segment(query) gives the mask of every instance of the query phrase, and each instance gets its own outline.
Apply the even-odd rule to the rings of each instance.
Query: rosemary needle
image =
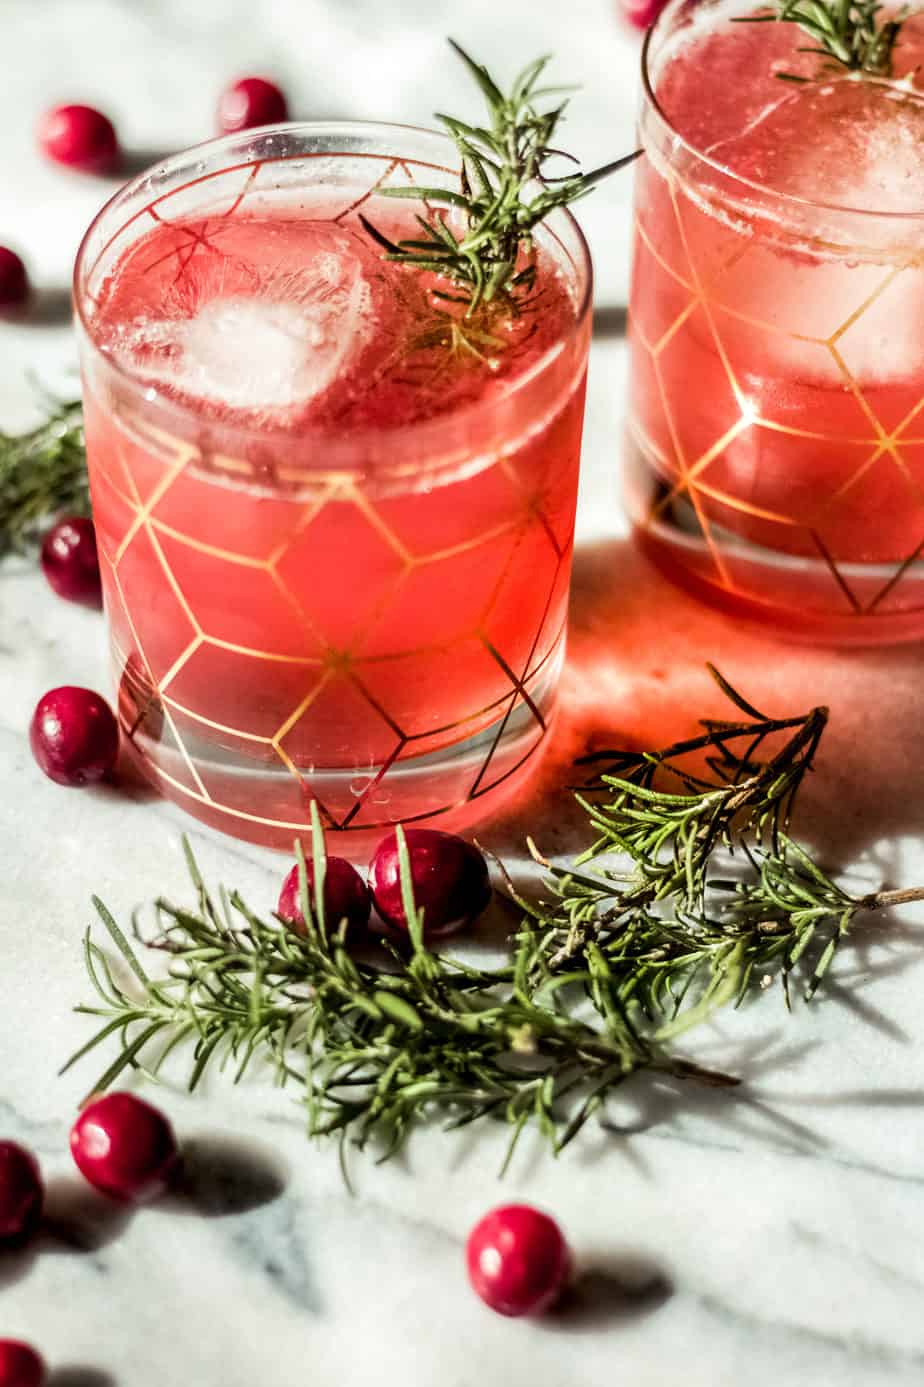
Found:
[[[815,46],[798,50],[814,54],[824,59],[823,67],[885,78],[891,77],[894,51],[909,11],[905,9],[890,14],[888,18],[880,19],[886,8],[877,0],[778,0],[777,6],[767,13],[738,17],[737,22],[787,22],[795,24],[812,38]],[[778,73],[783,80],[801,82],[809,80],[789,73]]]

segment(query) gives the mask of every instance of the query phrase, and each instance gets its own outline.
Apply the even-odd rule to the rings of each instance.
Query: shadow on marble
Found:
[[[525,836],[530,832],[547,855],[572,853],[587,845],[590,834],[570,789],[584,778],[573,764],[578,755],[608,747],[631,749],[656,748],[699,732],[699,718],[728,716],[728,705],[706,670],[711,660],[749,698],[771,714],[788,715],[825,702],[832,712],[813,774],[804,784],[794,826],[832,870],[844,870],[862,861],[870,886],[889,885],[897,868],[894,841],[921,828],[920,768],[924,761],[924,720],[918,714],[924,662],[924,643],[878,649],[834,649],[789,643],[769,630],[702,605],[669,582],[624,538],[578,546],[575,553],[570,616],[569,656],[562,683],[561,707],[545,761],[528,794],[478,834],[483,844],[510,862],[519,859],[515,880],[523,876]]]
[[[919,962],[924,941],[924,927],[915,927],[899,920],[876,919],[873,925],[868,927],[862,923],[854,930],[848,943],[842,949],[838,972],[827,977],[825,984],[825,997],[833,1004],[849,1010],[862,1022],[878,1031],[888,1040],[905,1045],[915,1043],[917,1037],[900,1025],[890,1016],[861,994],[881,980],[901,975]],[[870,951],[874,945],[878,950],[891,945],[904,950],[886,958],[871,958]]]
[[[50,1373],[46,1387],[115,1387],[115,1379],[108,1373],[90,1366],[78,1365],[66,1365],[56,1369]]]
[[[540,1328],[556,1332],[577,1332],[602,1330],[647,1317],[663,1306],[673,1293],[673,1284],[663,1269],[642,1255],[624,1254],[617,1257],[595,1260],[581,1270],[575,1280],[554,1310],[537,1322]]]
[[[641,1071],[607,1103],[607,1115],[599,1125],[612,1138],[626,1138],[675,1123],[678,1119],[693,1118],[733,1137],[757,1137],[774,1146],[808,1154],[822,1147],[826,1141],[810,1127],[779,1109],[789,1104],[789,1094],[772,1095],[765,1083],[780,1073],[791,1075],[818,1047],[818,1042],[791,1039],[778,1029],[737,1040],[732,1047],[724,1039],[717,1043],[715,1056],[700,1044],[694,1056],[697,1063],[734,1075],[740,1082],[736,1088],[722,1088],[663,1072]],[[683,1056],[682,1047],[678,1046],[677,1057]]]
[[[163,802],[162,797],[152,785],[132,763],[122,750],[115,769],[111,776],[93,784],[83,787],[80,792],[82,796],[108,801],[115,805],[129,803],[143,804]],[[100,685],[104,692],[106,686]]]
[[[76,1176],[59,1178],[48,1181],[42,1230],[38,1244],[38,1253],[42,1255],[42,1243],[48,1239],[54,1246],[52,1250],[77,1253],[92,1253],[104,1247],[119,1236],[133,1215],[131,1207],[114,1201],[96,1190],[85,1181]]]
[[[732,1043],[720,1037],[712,1052],[701,1044],[693,1056],[678,1046],[677,1058],[695,1058],[697,1063],[738,1077],[739,1087],[717,1087],[694,1079],[651,1070],[639,1071],[607,1098],[606,1109],[562,1157],[577,1167],[592,1167],[618,1150],[643,1179],[654,1175],[642,1148],[630,1138],[653,1132],[669,1137],[682,1132],[688,1124],[699,1133],[710,1133],[703,1144],[735,1149],[754,1139],[767,1148],[793,1154],[818,1155],[828,1146],[827,1139],[812,1127],[785,1111],[791,1101],[788,1093],[773,1094],[765,1085],[778,1074],[792,1075],[818,1047],[817,1041],[792,1041],[780,1028],[755,1036],[745,1037]],[[513,1162],[518,1181],[526,1183],[539,1177],[543,1164],[551,1158],[547,1142],[535,1130],[520,1137]],[[461,1170],[477,1150],[483,1134],[475,1124],[457,1133],[449,1168]]]
[[[540,874],[523,849],[529,833],[548,856],[572,855],[587,846],[592,837],[570,787],[579,781],[574,758],[599,747],[654,748],[697,733],[697,719],[727,715],[723,699],[704,667],[711,659],[744,694],[772,714],[788,715],[824,701],[832,708],[814,774],[805,782],[794,826],[832,871],[848,871],[859,892],[895,884],[901,835],[920,830],[920,767],[924,762],[924,721],[917,715],[924,651],[913,646],[872,649],[827,649],[789,644],[778,636],[703,606],[668,582],[625,539],[580,546],[575,555],[569,658],[563,681],[561,711],[543,767],[529,794],[477,834],[481,844],[504,860],[518,889],[534,895]],[[919,1108],[924,1102],[924,1090],[903,1089],[831,1093],[808,1098],[781,1090],[777,1080],[801,1070],[818,1041],[792,1042],[768,1011],[769,1028],[750,1040],[724,1028],[720,1017],[711,1036],[698,1034],[690,1057],[740,1078],[740,1087],[720,1090],[664,1074],[639,1073],[609,1102],[604,1143],[653,1130],[679,1138],[688,1119],[719,1145],[737,1146],[753,1139],[791,1153],[823,1153],[829,1142],[805,1120],[815,1106]],[[840,951],[838,969],[826,982],[825,1002],[846,1009],[894,1043],[911,1044],[911,1035],[874,1003],[875,984],[919,964],[924,930],[895,911],[860,922]],[[478,927],[476,949],[496,953],[518,921],[518,913],[498,903]],[[517,1152],[517,1169],[523,1179],[545,1154],[538,1142]],[[794,1000],[800,998],[814,962],[807,958],[791,977]],[[585,1142],[573,1159],[598,1159],[598,1143]],[[644,1162],[629,1140],[623,1142],[628,1158]]]
[[[44,1213],[41,1226],[36,1236],[21,1248],[4,1251],[0,1258],[0,1288],[26,1277],[36,1261],[50,1255],[91,1256],[117,1238],[132,1216],[131,1210],[112,1201],[75,1176],[51,1179],[47,1182]]]
[[[789,1106],[815,1109],[828,1108],[858,1108],[864,1111],[877,1108],[908,1110],[924,1110],[924,1087],[891,1087],[878,1085],[874,1087],[838,1090],[823,1089],[813,1092],[801,1091],[797,1094],[779,1095],[776,1100]],[[767,1089],[762,1096],[768,1100],[776,1097]]]
[[[798,1156],[837,1155],[828,1136],[817,1127],[802,1119],[801,1114],[819,1114],[824,1110],[901,1110],[917,1112],[924,1109],[924,1088],[871,1086],[866,1088],[793,1092],[789,1087],[776,1088],[773,1078],[792,1077],[819,1045],[813,1041],[779,1045],[780,1031],[737,1043],[730,1059],[725,1055],[729,1070],[741,1078],[740,1088],[719,1091],[691,1080],[674,1079],[669,1075],[641,1072],[607,1103],[607,1115],[599,1122],[604,1141],[619,1142],[623,1153],[643,1175],[649,1172],[644,1158],[627,1138],[653,1132],[668,1139],[685,1140],[685,1130],[694,1131],[697,1144],[737,1150],[756,1140],[765,1149]],[[572,1159],[593,1164],[600,1157],[600,1143],[589,1142],[578,1148]],[[697,1052],[697,1061],[709,1064],[709,1057]]]
[[[123,799],[127,798],[135,802],[160,801],[162,797],[148,779],[143,775],[134,758],[126,753],[123,745],[112,782],[104,782],[96,788],[97,792]]]
[[[70,285],[44,288],[33,288],[26,302],[18,309],[4,311],[4,320],[21,327],[30,328],[46,328],[70,325],[73,315],[73,304]]]
[[[172,1191],[149,1207],[154,1214],[189,1215],[199,1218],[226,1218],[266,1207],[282,1195],[290,1172],[274,1151],[260,1143],[215,1134],[188,1138],[183,1145],[183,1164]],[[26,1246],[5,1249],[0,1257],[0,1291],[28,1275],[38,1260],[60,1254],[91,1258],[119,1236],[136,1213],[136,1209],[109,1199],[81,1179],[64,1177],[47,1181],[42,1227]],[[108,1376],[62,1377],[59,1384],[57,1374],[48,1387],[108,1387]],[[91,1374],[95,1369],[73,1368],[69,1372]]]
[[[133,178],[162,163],[177,153],[178,149],[165,149],[158,147],[135,147],[122,150],[117,177],[126,180]],[[189,145],[195,144],[199,141],[191,138]],[[208,138],[206,134],[199,139]]]
[[[288,1181],[288,1168],[271,1148],[258,1142],[220,1133],[211,1133],[184,1141],[182,1170],[175,1188],[166,1202],[171,1211],[210,1217],[222,1217],[242,1214],[272,1203],[282,1195]]]
[[[616,339],[625,337],[627,329],[628,311],[624,305],[597,306],[592,313],[592,331],[594,339]]]
[[[289,1170],[272,1149],[260,1143],[224,1134],[211,1134],[184,1140],[182,1168],[172,1191],[149,1207],[154,1213],[181,1214],[208,1218],[240,1215],[268,1205],[284,1194]],[[0,1253],[0,1289],[25,1277],[38,1259],[51,1255],[91,1256],[118,1238],[137,1210],[109,1199],[76,1176],[58,1178],[47,1181],[44,1216],[38,1234],[24,1246]],[[102,1387],[108,1379],[99,1380]]]

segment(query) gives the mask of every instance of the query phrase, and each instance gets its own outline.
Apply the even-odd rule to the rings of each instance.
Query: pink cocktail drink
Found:
[[[660,564],[705,595],[795,630],[837,640],[873,641],[917,635],[924,626],[924,186],[924,99],[912,78],[924,56],[924,22],[911,19],[902,31],[890,80],[822,69],[806,35],[792,23],[737,23],[753,6],[672,4],[649,38],[641,129],[647,155],[637,174],[637,225],[631,306],[632,364],[628,497],[637,535]]]
[[[432,179],[447,146],[435,135],[306,129],[250,136],[245,160],[240,139],[215,145],[205,176],[193,177],[189,155],[166,188],[123,199],[82,254],[86,428],[93,497],[122,722],[145,772],[191,812],[224,830],[281,848],[306,828],[312,798],[329,826],[356,834],[399,820],[466,822],[522,780],[547,734],[562,655],[574,520],[587,346],[588,266],[579,233],[564,215],[538,240],[536,288],[515,313],[498,304],[472,318],[433,295],[435,277],[387,262],[359,220],[362,214],[390,238],[412,235],[417,205],[385,198],[379,187]]]

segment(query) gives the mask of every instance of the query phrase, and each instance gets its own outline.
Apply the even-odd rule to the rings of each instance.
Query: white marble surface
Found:
[[[219,1080],[194,1101],[168,1089],[160,1094],[202,1172],[197,1199],[120,1218],[80,1191],[65,1151],[68,1123],[90,1069],[57,1079],[58,1064],[87,1034],[69,1007],[86,993],[79,948],[93,890],[124,915],[157,892],[183,890],[176,814],[151,799],[110,791],[65,793],[40,777],[24,734],[35,698],[52,683],[105,683],[101,619],[53,599],[31,567],[7,562],[0,580],[0,1132],[35,1147],[48,1173],[57,1227],[27,1256],[0,1259],[0,1334],[30,1337],[57,1367],[53,1387],[300,1386],[307,1381],[350,1387],[609,1387],[613,1384],[776,1387],[776,1383],[903,1387],[924,1380],[924,1152],[919,1037],[924,968],[915,916],[873,928],[841,958],[826,1000],[789,1018],[776,996],[723,1021],[700,1045],[713,1061],[732,1066],[747,1080],[737,1098],[636,1082],[611,1112],[622,1134],[595,1134],[556,1163],[526,1142],[504,1185],[496,1183],[503,1134],[482,1132],[458,1143],[428,1132],[387,1168],[354,1161],[355,1199],[343,1188],[334,1151],[307,1146],[292,1099],[261,1087],[233,1090]],[[133,149],[163,150],[207,136],[218,88],[241,69],[276,71],[304,116],[355,115],[422,121],[434,106],[464,109],[470,97],[441,42],[449,31],[503,69],[545,47],[559,52],[561,73],[582,80],[567,138],[589,163],[629,147],[638,43],[616,23],[609,0],[471,0],[463,7],[433,0],[6,0],[0,10],[0,240],[21,248],[45,293],[40,316],[53,318],[80,233],[108,187],[41,165],[31,145],[34,114],[49,101],[90,99],[110,109]],[[782,712],[826,699],[834,722],[801,822],[829,857],[869,882],[924,880],[918,651],[848,654],[785,647],[697,608],[647,571],[622,540],[616,481],[625,345],[603,334],[594,343],[566,705],[541,801],[530,807],[530,824],[550,851],[574,846],[573,817],[560,790],[570,756],[589,739],[665,741],[720,705],[702,670],[708,656],[759,702]],[[493,1318],[467,1291],[461,1262],[464,1234],[486,1207],[518,1196],[546,1206],[561,1220],[590,1279],[572,1312],[539,1325]],[[30,417],[29,371],[55,382],[74,360],[67,323],[0,327],[0,424],[11,428]],[[629,183],[613,183],[585,205],[604,308],[625,302]],[[281,863],[267,854],[193,833],[206,868],[266,907],[274,901]],[[491,845],[510,851],[525,830],[524,815],[483,831]]]

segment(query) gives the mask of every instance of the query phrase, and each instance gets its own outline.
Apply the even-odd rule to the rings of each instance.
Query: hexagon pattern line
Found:
[[[167,681],[167,675],[158,686],[152,681],[152,696],[157,697],[175,711],[214,730],[246,740],[269,746],[273,745],[279,733],[272,736],[254,733],[238,727],[215,720],[188,706],[169,693],[164,692]],[[511,698],[516,696],[516,687],[512,695],[506,692],[468,715],[420,733],[407,734],[396,728],[404,743],[410,743],[459,729],[469,723],[481,721],[485,715],[509,703]],[[527,673],[522,682],[525,691],[536,680],[555,653],[564,634],[566,622],[562,622],[545,655]],[[129,657],[111,635],[110,640],[118,660],[124,667]],[[195,651],[187,649],[180,658],[184,660]],[[201,644],[211,643],[209,637],[202,637]]]
[[[148,674],[154,694],[159,697],[159,689],[153,674],[150,663],[138,636],[120,581],[117,569],[113,564],[111,572],[132,637]],[[206,802],[211,803],[211,799],[201,778],[179,735],[174,721],[168,709],[163,708],[164,718],[167,723],[190,773]]]
[[[528,696],[526,691],[527,675],[543,628],[547,619],[563,557],[559,554],[549,591],[538,626],[525,662],[524,673],[518,682],[507,665],[483,635],[482,639],[489,651],[513,681],[517,692],[511,701],[496,731],[491,749],[472,786],[472,797],[477,796],[483,779],[501,741],[508,722],[516,707],[518,697],[525,701],[542,729],[536,747],[547,734],[548,725]],[[512,768],[512,774],[519,766]]]

